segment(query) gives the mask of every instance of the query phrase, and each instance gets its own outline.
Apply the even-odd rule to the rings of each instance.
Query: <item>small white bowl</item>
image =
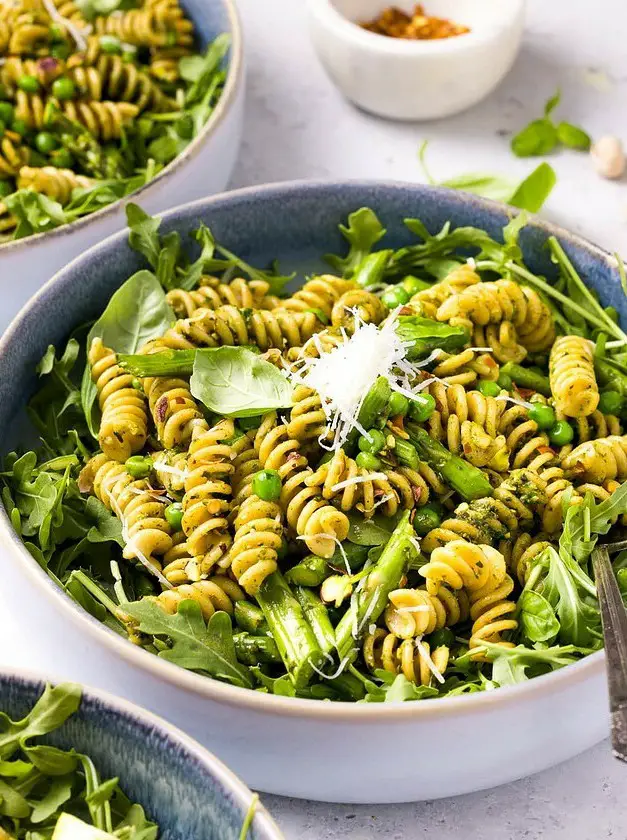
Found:
[[[439,40],[416,41],[377,35],[357,25],[375,18],[390,4],[410,13],[416,3],[411,0],[308,0],[309,16],[313,42],[322,63],[331,78],[348,98],[365,110],[384,117],[401,120],[428,120],[452,115],[466,109],[482,100],[498,85],[511,67],[519,50],[523,28],[525,0],[425,0],[426,14],[446,18],[469,27],[470,33]]]

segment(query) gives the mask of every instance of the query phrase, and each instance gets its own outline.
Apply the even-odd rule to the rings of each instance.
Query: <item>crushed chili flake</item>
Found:
[[[434,40],[443,39],[468,33],[470,29],[464,25],[455,23],[447,19],[430,16],[426,14],[422,4],[417,4],[411,15],[395,7],[388,7],[374,20],[359,24],[365,29],[374,33],[391,37],[414,40]]]

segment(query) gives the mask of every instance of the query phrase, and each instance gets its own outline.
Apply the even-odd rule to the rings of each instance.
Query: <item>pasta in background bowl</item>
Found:
[[[233,0],[179,2],[142,0],[129,10],[98,16],[89,5],[63,4],[60,12],[51,0],[21,0],[10,7],[0,29],[1,81],[0,110],[3,132],[0,142],[0,254],[5,277],[20,276],[20,284],[7,284],[0,313],[0,330],[51,272],[123,224],[122,198],[135,193],[153,212],[173,203],[219,192],[226,186],[238,152],[243,114],[243,58],[240,28]]]
[[[174,327],[158,299],[164,291],[151,293],[149,286],[157,280],[146,269],[145,257],[155,265],[155,225],[135,207],[133,243],[141,255],[127,247],[126,234],[119,234],[98,246],[55,278],[33,301],[3,340],[3,362],[7,373],[2,379],[0,429],[8,430],[12,417],[33,390],[33,371],[49,343],[58,347],[58,356],[68,336],[68,326],[98,319],[89,337],[91,372],[82,389],[100,391],[103,423],[99,425],[102,454],[95,456],[78,479],[78,489],[72,493],[93,494],[123,520],[124,558],[138,562],[167,589],[156,603],[152,598],[159,590],[130,580],[128,575],[111,578],[108,597],[98,595],[88,576],[73,574],[71,595],[102,620],[104,617],[113,632],[104,629],[75,605],[47,577],[40,566],[50,564],[64,582],[77,554],[69,547],[63,558],[52,557],[36,535],[30,550],[39,561],[39,567],[24,549],[4,518],[10,558],[9,574],[19,576],[12,591],[25,605],[35,599],[44,615],[51,615],[44,644],[53,646],[58,632],[72,648],[71,622],[79,622],[100,641],[98,662],[83,661],[80,667],[94,670],[94,679],[122,686],[131,697],[137,691],[205,741],[215,738],[219,751],[261,789],[335,801],[398,801],[459,793],[523,776],[563,759],[599,740],[607,729],[601,654],[597,627],[584,589],[594,586],[581,569],[576,584],[584,588],[579,596],[585,627],[576,635],[549,584],[568,564],[557,557],[546,578],[539,565],[540,584],[531,586],[523,553],[543,531],[545,541],[557,547],[561,509],[547,505],[545,472],[556,455],[549,445],[568,447],[566,426],[574,437],[572,424],[562,418],[593,415],[594,405],[572,405],[573,389],[562,389],[560,368],[563,353],[573,354],[587,371],[592,362],[584,358],[587,338],[561,349],[554,328],[563,329],[564,317],[554,305],[560,286],[555,289],[538,275],[555,276],[545,247],[548,238],[562,265],[580,273],[606,306],[614,305],[619,319],[625,315],[625,300],[615,265],[601,252],[569,234],[534,220],[525,226],[510,222],[504,207],[444,190],[388,184],[291,184],[256,189],[189,205],[166,215],[159,229],[163,243],[178,241],[167,233],[177,230],[185,244],[187,236],[203,224],[197,238],[203,247],[200,262],[183,263],[175,276],[187,290],[168,293],[167,301],[182,318]],[[335,674],[323,668],[317,645],[324,651],[323,622],[315,598],[304,595],[301,607],[316,614],[310,619],[316,640],[302,636],[299,622],[291,622],[291,632],[275,633],[283,620],[293,621],[285,587],[272,571],[278,565],[293,579],[298,559],[285,558],[280,542],[283,531],[273,468],[287,493],[288,487],[298,490],[302,472],[306,479],[308,516],[289,512],[290,539],[302,537],[311,553],[339,569],[340,560],[333,561],[334,539],[344,540],[347,495],[321,474],[336,468],[332,460],[315,455],[315,439],[324,441],[324,423],[313,437],[299,421],[294,424],[295,439],[304,434],[302,452],[290,445],[296,456],[280,459],[287,453],[282,441],[289,443],[294,414],[286,427],[265,417],[259,430],[235,438],[226,427],[221,433],[219,395],[215,396],[215,369],[205,377],[193,361],[192,394],[203,388],[203,403],[219,416],[204,418],[185,382],[195,347],[255,343],[266,356],[256,360],[248,349],[252,365],[272,367],[269,363],[283,350],[287,358],[300,345],[318,347],[328,338],[349,343],[361,330],[333,306],[326,312],[325,288],[338,286],[345,306],[357,306],[360,321],[385,322],[369,334],[372,342],[386,329],[385,323],[395,326],[387,311],[392,310],[400,325],[394,329],[407,328],[402,344],[416,349],[416,327],[438,327],[428,307],[436,305],[439,325],[436,335],[421,333],[420,352],[415,357],[418,380],[428,388],[459,388],[470,397],[496,402],[498,396],[515,412],[521,408],[537,417],[530,430],[534,442],[523,463],[516,463],[530,437],[514,441],[517,422],[478,442],[477,416],[462,431],[461,447],[456,455],[452,428],[443,436],[434,415],[443,413],[444,397],[435,391],[429,417],[411,416],[405,431],[400,417],[406,413],[397,398],[394,411],[380,408],[386,433],[375,432],[372,418],[362,431],[382,440],[370,451],[361,438],[359,449],[371,460],[357,456],[357,466],[378,472],[367,480],[385,482],[373,490],[373,500],[365,490],[356,496],[362,523],[371,521],[375,502],[382,501],[383,520],[406,507],[406,514],[399,520],[393,538],[378,539],[384,553],[374,552],[352,583],[356,584],[356,614],[337,588],[347,577],[336,574],[334,596],[322,593],[326,601],[336,601],[337,645],[346,653],[355,647],[354,638],[371,635],[375,652],[379,631],[389,631],[400,649],[387,651],[399,664],[370,662],[364,645],[363,659],[356,659],[357,673],[368,667],[373,671],[364,691],[353,698],[370,700],[348,706],[344,696],[333,696]],[[169,485],[178,479],[180,453],[185,457],[186,444],[180,437],[195,427],[190,453],[214,446],[216,455],[226,450],[221,441],[254,441],[253,454],[262,462],[256,466],[250,460],[253,493],[236,491],[235,532],[230,532],[226,520],[211,523],[215,535],[203,552],[218,564],[225,586],[219,586],[220,577],[208,576],[190,545],[208,533],[200,521],[188,518],[194,509],[183,498],[183,532],[180,514],[176,516],[176,488]],[[121,346],[115,337],[115,320],[141,297],[151,301],[151,322],[144,339],[183,349],[183,357],[174,355],[180,377],[170,382],[154,366],[170,358],[162,353],[120,356],[117,361],[110,347],[129,354],[141,343]],[[256,652],[246,669],[240,638],[235,652],[228,642],[230,621],[225,614],[234,611],[230,602],[215,601],[215,617],[199,597],[198,604],[185,605],[185,595],[212,585],[229,596],[237,608],[241,602],[251,626],[255,619],[255,605],[243,597],[257,598],[272,632],[265,643],[255,642],[254,627],[245,644]],[[509,335],[487,328],[474,299],[478,272],[497,272],[502,257],[523,283],[503,279],[485,284],[485,289],[498,295],[491,311],[509,307],[512,326]],[[170,642],[155,615],[185,617],[200,632],[201,611],[210,619],[205,643],[215,648],[219,641],[220,661],[199,663],[198,653],[181,646],[180,625]],[[321,273],[320,255],[330,252],[340,255],[331,260],[338,276],[312,280],[284,304],[287,316],[276,299],[284,280],[275,270],[251,272],[250,265],[265,266],[278,256],[282,270]],[[466,607],[459,599],[456,612],[468,614],[446,622],[456,629],[436,644],[432,632],[443,629],[435,614],[433,628],[427,615],[424,628],[406,634],[406,624],[446,592],[468,594]],[[263,552],[264,570],[251,563],[250,523],[242,514],[257,503],[264,502],[268,512],[262,516],[265,530],[272,533]],[[611,497],[617,505],[625,492],[599,486],[590,498],[575,477],[552,489],[567,500],[573,492],[593,513]],[[475,683],[476,662],[483,657],[508,660],[509,633],[515,641],[523,641],[535,655],[519,660],[508,678],[504,669],[493,673],[488,667]],[[217,279],[195,287],[200,265],[218,270],[234,265],[254,278],[252,284],[221,286]],[[356,288],[350,274],[353,268],[367,274],[361,284],[376,290],[392,248],[401,282],[384,288],[380,298],[371,291]],[[534,371],[526,358],[546,365],[546,354],[551,349],[551,388],[563,401],[553,409],[544,400],[528,402],[533,392],[542,396],[545,369]],[[456,537],[466,537],[467,560],[475,572],[461,584],[445,572],[448,565],[452,570],[457,550]],[[395,736],[401,732],[419,744],[430,761],[418,763],[399,759]],[[74,465],[87,462],[96,445],[80,443],[78,457],[50,449],[50,457],[62,459],[52,469],[66,469],[75,477]],[[273,637],[296,691],[287,691],[273,680],[267,665],[278,662],[269,643]],[[423,465],[434,467],[436,475],[416,475],[400,461],[402,442],[417,450]],[[39,372],[70,371],[75,350],[56,361],[49,350]],[[122,398],[135,421],[118,426],[106,396]],[[476,264],[442,247],[443,240],[456,236],[462,246],[473,243]],[[526,584],[541,607],[505,602],[514,587]],[[432,286],[426,279],[430,272],[444,270],[450,284],[455,270],[459,285],[453,295],[441,295],[447,280]],[[119,638],[119,622],[130,616],[140,621],[133,629],[136,648]],[[444,507],[427,518],[423,485],[427,482]],[[448,266],[425,259],[416,237],[429,242],[430,253],[450,254]],[[624,479],[621,467],[606,477],[584,474],[581,479],[600,486],[606,479]],[[172,666],[177,662],[233,683],[226,685]],[[557,621],[535,622],[546,603],[552,616],[555,607],[563,626]],[[610,332],[620,331],[612,315],[598,315],[599,324]],[[224,487],[228,472],[217,457],[211,470]],[[405,661],[402,639],[418,639],[410,663]],[[519,537],[527,533],[532,539],[524,546],[506,544],[517,536],[518,520],[523,524]],[[276,439],[276,456],[266,462],[264,437]],[[450,352],[441,363],[434,357],[434,340]],[[600,428],[588,433],[579,424],[577,433],[585,444],[585,437],[604,437]],[[144,454],[147,433],[151,434],[151,464],[147,473]],[[343,229],[351,247],[347,256],[345,243],[336,226],[350,217],[349,226]],[[111,294],[132,275],[133,277],[102,315]],[[303,466],[306,452],[319,467],[315,474]],[[224,490],[219,490],[212,511],[219,518]],[[394,779],[394,788],[380,791],[381,776]],[[301,660],[286,658],[286,650],[306,650]],[[219,424],[211,441],[202,438],[212,422]],[[525,360],[524,374],[535,380],[523,383],[518,366]],[[270,752],[281,757],[268,766],[263,757]],[[608,432],[616,437],[618,420],[608,422]],[[453,670],[449,672],[442,648],[448,648]],[[175,569],[161,561],[170,550]],[[229,564],[240,585],[225,576]],[[299,570],[301,584],[314,567]],[[446,683],[440,691],[429,670]],[[539,662],[554,664],[539,669],[545,675],[534,676]],[[279,385],[272,391],[276,400],[284,398]],[[40,402],[38,412],[48,410],[51,400]],[[417,536],[407,532],[409,513]],[[134,591],[141,610],[128,603]],[[470,633],[470,651],[459,650]],[[402,476],[410,485],[409,495],[403,494]],[[264,579],[278,581],[271,594]],[[181,593],[168,588],[188,581]],[[142,523],[147,515],[154,531],[146,530]],[[438,476],[451,491],[436,488]],[[308,684],[321,684],[318,691],[305,691]],[[224,305],[224,297],[233,294],[238,300]],[[565,667],[576,655],[592,654]],[[42,313],[46,311],[46,330],[41,334]],[[402,398],[402,376],[394,385]],[[224,557],[220,543],[232,541]],[[376,246],[383,232],[374,211],[388,232]],[[333,698],[336,704],[305,698]],[[160,259],[159,277],[168,277]],[[360,483],[338,480],[346,488]],[[325,526],[309,527],[317,517]],[[586,327],[577,327],[582,336],[590,335]],[[262,488],[259,467],[266,467]],[[29,588],[19,581],[27,579],[36,585]],[[340,656],[338,675],[347,662]],[[131,366],[126,374],[115,363]],[[142,393],[148,393],[148,406],[144,408]],[[344,390],[349,391],[350,375],[346,375]],[[284,617],[276,624],[273,609]],[[420,302],[420,316],[410,308]],[[397,499],[395,512],[385,508]],[[547,441],[537,431],[546,427]],[[137,648],[147,644],[152,655]],[[451,370],[444,369],[450,359],[455,361]],[[418,589],[421,575],[427,589]],[[433,640],[432,658],[426,643]],[[171,403],[165,392],[174,389]],[[422,220],[403,225],[403,219]],[[415,274],[404,275],[411,264]],[[255,685],[266,693],[249,691]],[[477,382],[477,390],[463,388]],[[527,462],[541,455],[539,464]],[[230,250],[217,248],[214,239]],[[71,294],[71,312],[68,312],[68,293]],[[245,621],[235,616],[241,630]],[[431,370],[426,379],[419,370]],[[12,510],[10,496],[3,501]],[[159,478],[146,478],[154,470]],[[11,511],[14,524],[19,512]],[[108,601],[113,607],[108,615],[106,607]]]

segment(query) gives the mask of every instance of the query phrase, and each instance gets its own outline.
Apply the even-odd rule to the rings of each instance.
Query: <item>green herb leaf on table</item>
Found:
[[[541,118],[531,122],[511,139],[511,149],[517,157],[524,157],[544,155],[551,153],[558,146],[558,136],[556,126],[547,118]]]
[[[257,416],[271,410],[289,407],[291,403],[292,387],[286,378],[276,367],[245,348],[239,347],[220,347],[207,352],[196,352],[190,386],[192,395],[212,411],[230,417],[246,417]]]
[[[519,184],[507,202],[511,205],[532,213],[538,213],[551,193],[557,181],[555,171],[548,163],[543,162]]]
[[[237,661],[233,642],[231,622],[228,614],[216,611],[206,626],[197,602],[186,600],[180,603],[176,615],[166,614],[154,601],[144,599],[124,606],[125,611],[138,622],[140,632],[156,636],[166,636],[172,640],[172,647],[160,652],[159,656],[190,670],[201,671],[235,685],[251,688],[254,684],[249,670]]]
[[[569,148],[582,151],[589,151],[591,144],[591,138],[584,130],[579,127],[566,122],[562,122],[557,125],[557,136],[560,143]]]

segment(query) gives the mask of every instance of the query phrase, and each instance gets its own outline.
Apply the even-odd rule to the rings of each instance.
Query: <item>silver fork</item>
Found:
[[[611,717],[611,737],[613,752],[616,758],[627,763],[627,615],[612,566],[609,555],[627,549],[627,540],[598,546],[592,553],[592,562],[597,588],[604,636]]]

